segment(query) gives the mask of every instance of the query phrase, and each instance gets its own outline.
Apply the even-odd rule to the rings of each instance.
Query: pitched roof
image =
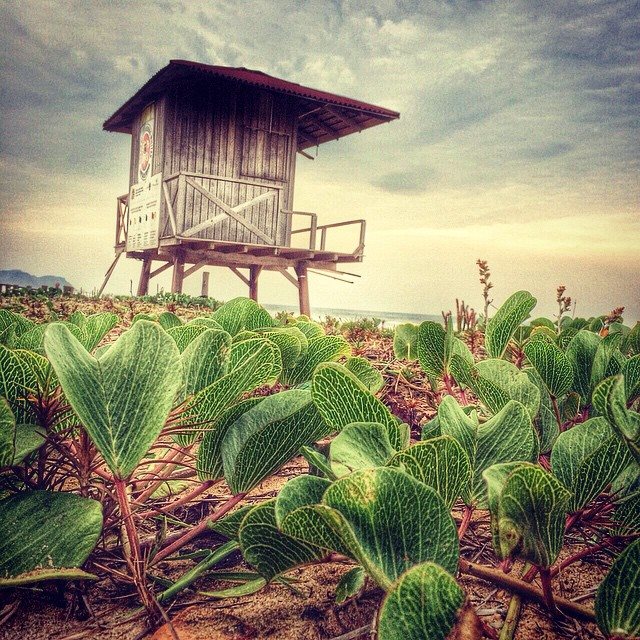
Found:
[[[318,90],[272,76],[262,72],[243,68],[218,66],[182,60],[171,60],[168,65],[159,71],[113,114],[103,125],[104,130],[130,133],[132,121],[142,108],[178,80],[193,78],[211,77],[291,95],[299,99],[300,107],[298,148],[302,150],[400,117],[400,113],[385,108],[336,94]]]

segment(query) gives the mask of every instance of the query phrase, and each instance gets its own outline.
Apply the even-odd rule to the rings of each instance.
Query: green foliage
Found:
[[[631,461],[631,457],[624,443],[613,431],[605,418],[597,417],[575,426],[559,435],[551,453],[551,463],[554,474],[572,494],[568,507],[569,511],[577,511],[581,509],[603,491],[608,484],[619,475]]]
[[[396,454],[389,462],[389,466],[400,468],[416,479],[435,489],[448,507],[452,508],[456,500],[467,488],[471,479],[471,465],[469,457],[459,442],[451,436],[445,435],[412,445],[407,449]]]
[[[341,604],[358,593],[364,587],[366,574],[362,567],[356,566],[344,574],[336,587],[336,595],[335,599],[337,604]]]
[[[303,445],[314,442],[327,434],[328,429],[315,407],[309,391],[294,389],[269,396],[240,416],[234,423],[229,426],[223,440],[221,450],[225,478],[233,493],[247,492],[287,462]]]
[[[430,376],[441,379],[449,373],[451,359],[456,357],[469,366],[473,366],[473,357],[467,346],[458,338],[454,336],[452,323],[450,319],[445,330],[439,323],[428,321],[423,322],[418,329],[418,335],[416,348],[418,360],[423,370]]]
[[[336,361],[343,357],[348,357],[351,353],[351,348],[348,342],[341,336],[335,336],[315,335],[311,337],[307,334],[308,342],[308,347],[306,351],[296,362],[292,368],[283,370],[282,383],[293,386],[301,384],[309,380],[318,366],[323,363]],[[298,323],[296,327],[300,328],[306,323]]]
[[[20,583],[25,584],[53,576],[37,570],[50,570],[79,567],[84,563],[98,540],[102,526],[102,508],[99,502],[66,493],[39,491],[31,491],[14,495],[0,502],[0,586],[6,585],[8,579],[21,577]]]
[[[384,384],[384,380],[382,375],[366,358],[358,357],[349,357],[345,364],[346,369],[355,375],[371,392],[375,394],[383,388]]]
[[[464,602],[464,593],[452,576],[432,561],[414,566],[401,575],[388,591],[380,609],[378,620],[378,640],[445,640],[455,623],[458,611]]]
[[[558,398],[567,393],[573,384],[574,374],[572,364],[563,351],[553,343],[542,340],[528,341],[524,348],[525,354],[540,376],[551,395]]]
[[[527,319],[531,311],[536,305],[536,300],[528,291],[520,291],[513,294],[506,300],[487,324],[485,335],[485,348],[490,358],[502,358],[507,348],[509,342],[519,325]]]
[[[387,429],[390,443],[395,450],[400,450],[408,444],[409,434],[406,425],[400,425],[398,421],[381,401],[375,397],[359,379],[344,367],[335,363],[323,363],[316,368],[312,381],[313,400],[326,423],[335,431],[341,431],[346,425],[356,422],[373,422],[381,424]]]
[[[427,561],[434,561],[452,573],[457,569],[458,555],[458,541],[455,526],[447,507],[434,490],[397,469],[378,468],[358,471],[336,481],[327,488],[320,503],[301,506],[287,511],[276,507],[278,526],[285,533],[295,538],[341,552],[346,551],[381,586],[386,589],[409,567]],[[404,549],[402,554],[397,553],[398,548]]]
[[[640,539],[637,539],[626,548],[614,562],[609,572],[600,585],[596,594],[595,609],[598,625],[602,632],[609,637],[626,638],[632,640],[640,635]]]
[[[224,304],[212,314],[212,319],[217,323],[232,336],[234,336],[241,331],[246,329],[251,330],[275,325],[273,320],[266,310],[264,309],[254,301],[244,297],[240,297],[229,301]]]
[[[503,559],[514,556],[544,568],[549,567],[556,559],[561,549],[564,535],[565,515],[571,494],[556,478],[539,467],[528,463],[509,462],[492,466],[484,471],[483,476],[487,484],[489,508],[491,512],[492,535],[494,547],[499,558]]]
[[[410,323],[406,323],[396,326],[394,333],[393,346],[394,354],[397,359],[403,359],[412,361],[417,359],[417,348],[419,329],[417,325]]]
[[[345,475],[353,471],[366,468],[373,468],[386,465],[396,452],[390,443],[388,429],[380,423],[363,422],[347,424],[332,441],[330,445],[330,457],[332,469],[335,475],[340,476]]]
[[[182,379],[182,370],[178,349],[168,335],[155,323],[140,321],[134,325],[98,360],[90,355],[64,325],[54,323],[46,330],[45,349],[67,398],[114,476],[124,479],[130,475],[159,434],[165,422]]]

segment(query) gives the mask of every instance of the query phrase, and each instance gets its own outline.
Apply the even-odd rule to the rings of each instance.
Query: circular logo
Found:
[[[150,123],[145,123],[141,128],[139,142],[139,176],[140,180],[146,180],[149,174],[153,150],[153,135]]]

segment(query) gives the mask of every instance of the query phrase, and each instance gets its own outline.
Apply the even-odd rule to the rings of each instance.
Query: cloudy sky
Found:
[[[368,226],[365,262],[353,268],[363,276],[351,285],[318,276],[311,277],[312,306],[433,313],[452,307],[457,296],[481,309],[482,301],[475,260],[487,259],[492,269],[496,303],[517,289],[529,289],[539,300],[537,312],[552,313],[557,285],[565,284],[581,315],[599,314],[625,304],[627,321],[640,318],[639,66],[640,16],[637,0],[523,1],[319,0],[219,0],[215,2],[0,0],[3,36],[0,96],[0,268],[20,268],[37,275],[55,273],[88,290],[98,286],[113,256],[115,197],[128,191],[129,136],[102,132],[101,123],[171,58],[253,68],[303,84],[372,102],[401,112],[401,120],[322,145],[315,161],[298,156],[295,209],[316,211],[325,222],[366,216]],[[261,277],[261,297],[264,302],[293,303],[296,290],[276,273]],[[210,293],[221,300],[247,292],[234,274],[213,270]],[[139,262],[121,260],[108,289],[126,294],[139,272]],[[198,292],[199,275],[185,281],[185,291]]]

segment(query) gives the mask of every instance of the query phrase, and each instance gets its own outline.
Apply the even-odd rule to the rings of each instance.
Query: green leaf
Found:
[[[428,562],[411,568],[401,575],[388,591],[378,614],[378,640],[445,640],[456,622],[458,611],[464,603],[464,593],[450,574],[434,563]]]
[[[622,340],[621,334],[609,334],[601,340],[596,351],[594,358],[591,374],[590,386],[593,390],[600,382],[606,378],[617,374],[620,370],[622,362],[624,359],[618,348]]]
[[[227,373],[231,347],[231,335],[221,330],[207,329],[194,338],[184,349],[181,356],[184,375],[184,389],[186,395],[191,395],[207,387],[219,378]]]
[[[485,334],[485,348],[490,358],[502,358],[510,340],[518,326],[528,318],[537,301],[528,291],[520,291],[511,295],[502,305],[488,323]]]
[[[624,362],[621,372],[624,378],[624,385],[625,395],[627,403],[633,403],[640,395],[640,354],[632,357]]]
[[[475,465],[479,424],[476,412],[473,412],[469,416],[452,396],[445,396],[439,405],[437,417],[439,425],[439,431],[441,435],[448,435],[454,438],[463,448],[468,457],[470,463],[472,467]]]
[[[40,491],[32,491],[14,495],[0,502],[0,586],[4,579],[17,577],[37,569],[76,568],[83,564],[94,547],[102,530],[102,508],[99,502],[67,493]]]
[[[573,384],[574,374],[572,364],[557,345],[540,340],[528,342],[524,347],[525,355],[537,371],[544,382],[550,394],[557,399],[567,393]]]
[[[8,403],[4,398],[0,397],[0,468],[11,465],[14,459],[15,451],[16,425],[14,416]]]
[[[239,540],[244,559],[251,565],[269,582],[276,576],[300,564],[304,564],[321,558],[325,553],[322,549],[314,545],[293,538],[279,531],[276,525],[275,508],[275,500],[269,500],[251,509],[242,521],[239,532]]]
[[[261,307],[258,303],[250,299],[242,297],[238,297],[227,302],[214,312],[211,317],[226,331],[233,336],[245,329],[252,330],[263,327],[273,326],[273,320],[266,310]]]
[[[236,509],[222,518],[216,521],[208,523],[208,528],[224,536],[233,540],[238,540],[240,527],[244,518],[251,509],[256,505],[248,504]]]
[[[366,575],[364,569],[361,567],[357,566],[346,572],[342,577],[336,587],[335,600],[337,604],[341,604],[350,598],[354,596],[364,587]]]
[[[30,368],[24,358],[21,357],[20,352],[12,350],[0,344],[0,396],[6,398],[11,407],[17,422],[28,422],[30,415],[25,398],[30,392],[34,392],[37,387],[37,379],[34,373]]]
[[[417,348],[419,329],[418,325],[410,323],[406,323],[396,326],[394,333],[393,346],[394,354],[396,359],[403,359],[412,361],[417,359]]]
[[[266,397],[256,406],[251,408],[230,425],[223,440],[221,449],[225,479],[234,494],[248,491],[278,469],[295,455],[302,445],[314,442],[327,434],[329,430],[314,405],[309,391],[294,389]]]
[[[384,425],[377,423],[365,422],[346,425],[330,444],[330,456],[332,469],[337,476],[345,475],[355,470],[366,468],[372,468],[386,465],[396,452],[389,440],[388,430]]]
[[[174,327],[181,326],[183,323],[181,319],[174,313],[169,311],[166,311],[161,313],[158,317],[158,321],[163,329],[168,330]]]
[[[456,439],[446,435],[418,443],[395,455],[388,464],[392,467],[399,467],[413,477],[436,490],[448,508],[452,508],[456,500],[467,487],[471,478],[471,466],[468,455]]]
[[[580,510],[603,491],[624,469],[631,461],[631,457],[623,441],[615,435],[605,418],[597,417],[575,426],[559,435],[551,453],[551,464],[553,472],[556,476],[572,494],[568,509],[572,512]]]
[[[640,354],[640,321],[638,321],[624,339],[620,349],[629,356]]]
[[[596,594],[595,610],[598,627],[608,637],[628,638],[632,640],[640,635],[640,539],[637,539],[626,548],[614,562],[609,572],[600,585]]]
[[[383,388],[384,384],[384,380],[382,374],[372,365],[370,361],[362,357],[350,357],[345,364],[346,369],[352,373],[368,388],[371,393],[375,394]]]
[[[336,361],[342,357],[348,357],[351,353],[351,348],[348,342],[341,336],[326,336],[322,335],[313,338],[309,338],[307,352],[299,359],[291,370],[284,370],[282,377],[283,384],[292,385],[298,385],[310,379],[318,366],[323,363]]]
[[[170,338],[158,324],[140,320],[122,335],[117,341],[99,360],[91,356],[63,324],[54,323],[46,330],[45,349],[65,394],[109,468],[116,477],[125,478],[131,474],[157,437],[163,427],[182,379],[182,371],[178,349]]]
[[[528,413],[524,406],[520,403],[515,401],[509,401],[501,411],[479,427],[476,453],[475,457],[472,481],[470,487],[470,499],[482,509],[486,503],[486,488],[483,482],[483,472],[492,465],[514,461],[533,462],[537,460],[539,449],[539,444]]]
[[[527,409],[532,419],[537,415],[540,404],[540,393],[536,385],[531,382],[527,374],[519,369],[513,364],[504,360],[492,359],[481,361],[472,367],[457,355],[453,355],[451,366],[451,370],[457,381],[471,388],[485,406],[495,413],[499,411],[511,400],[515,400],[523,404]]]
[[[283,370],[288,370],[294,367],[302,355],[307,353],[308,347],[308,341],[306,337],[300,330],[295,327],[287,327],[277,328],[273,328],[265,331],[260,331],[259,334],[269,339],[279,348],[281,355]]]
[[[580,330],[572,339],[567,348],[565,353],[574,370],[574,382],[573,387],[581,396],[586,404],[590,401],[592,388],[591,385],[591,377],[593,365],[596,353],[602,339],[596,334],[587,330]]]
[[[262,401],[262,397],[249,398],[227,408],[213,423],[208,426],[197,452],[196,464],[199,480],[216,480],[224,476],[221,448],[223,441],[229,427],[247,411]]]
[[[418,330],[417,346],[416,347],[418,360],[422,368],[426,373],[438,378],[442,377],[445,372],[445,351],[446,333],[442,325],[436,322],[426,321],[419,325]]]
[[[6,309],[0,309],[0,330],[4,330],[9,327],[13,327],[13,333],[17,338],[35,326],[35,323],[19,314],[10,311]]]
[[[459,552],[455,525],[447,507],[436,491],[399,470],[391,468],[377,468],[357,471],[332,483],[325,491],[320,504],[300,507],[286,514],[280,522],[281,528],[287,535],[338,551],[346,550],[382,588],[387,589],[407,568],[425,561],[435,561],[450,572],[456,572]]]
[[[118,322],[118,316],[114,313],[108,312],[104,312],[91,315],[86,318],[81,327],[81,336],[80,341],[89,352],[93,351],[108,332],[115,327]]]
[[[550,394],[547,387],[537,371],[533,367],[528,367],[522,370],[527,375],[529,379],[538,389],[540,393],[540,403],[539,410],[534,420],[534,426],[538,435],[541,453],[546,453],[551,450],[560,430],[555,414]]]
[[[565,516],[571,493],[552,475],[535,465],[526,463],[516,464],[510,462],[492,466],[484,471],[483,476],[487,484],[488,502],[491,513],[491,522],[494,547],[500,559],[516,556],[539,567],[549,567],[556,559],[562,546],[565,524]]]
[[[281,371],[279,351],[275,345],[265,338],[254,338],[232,345],[229,372],[199,392],[188,402],[183,414],[181,424],[188,429],[195,428],[185,440],[191,442],[197,437],[199,430],[205,430],[213,424],[229,406],[238,402],[243,394],[253,390],[262,385],[274,383]]]
[[[310,340],[317,337],[325,335],[324,329],[320,324],[310,320],[304,316],[300,316],[300,317],[296,319],[295,326],[306,335],[307,339]]]
[[[198,336],[209,328],[202,324],[187,324],[170,328],[166,331],[174,340],[180,352],[184,351],[190,342],[194,340]]]
[[[60,581],[83,580],[98,581],[98,577],[81,569],[75,568],[58,568],[53,567],[47,568],[36,569],[26,572],[14,577],[0,578],[0,588],[24,587],[38,582],[55,580]]]
[[[622,376],[614,376],[606,379],[595,388],[592,399],[594,406],[598,412],[606,417],[614,431],[626,444],[636,461],[640,463],[640,414],[626,409],[624,383]]]
[[[326,423],[335,431],[340,431],[348,424],[359,422],[378,422],[387,428],[391,445],[396,451],[407,447],[409,437],[408,429],[398,424],[398,420],[392,415],[384,404],[370,392],[361,381],[344,367],[335,363],[325,363],[318,366],[313,376],[312,383],[312,390],[313,400]]]

